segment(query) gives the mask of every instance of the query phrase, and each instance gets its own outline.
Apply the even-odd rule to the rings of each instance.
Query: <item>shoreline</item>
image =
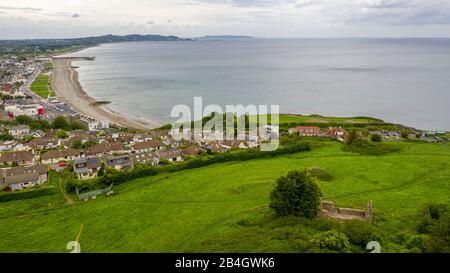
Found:
[[[128,128],[145,130],[157,128],[162,125],[142,118],[135,117],[127,113],[120,113],[110,109],[110,108],[103,104],[98,104],[97,100],[86,93],[79,82],[78,73],[72,65],[73,61],[89,59],[84,57],[61,57],[61,55],[57,55],[52,58],[53,67],[52,80],[52,86],[57,96],[74,107],[81,113],[98,121],[108,121],[112,124]]]

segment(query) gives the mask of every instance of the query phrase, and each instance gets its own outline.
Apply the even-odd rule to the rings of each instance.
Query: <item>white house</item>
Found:
[[[11,126],[8,130],[9,134],[13,136],[14,137],[19,137],[28,134],[30,131],[30,127],[27,125],[14,125],[16,126]]]

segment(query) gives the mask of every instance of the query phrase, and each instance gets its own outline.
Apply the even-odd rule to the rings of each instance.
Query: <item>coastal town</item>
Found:
[[[102,271],[140,264],[151,270],[173,272],[286,272],[311,268],[332,271],[339,267],[360,270],[367,267],[385,269],[390,255],[402,253],[400,265],[438,267],[437,262],[447,265],[450,248],[450,95],[446,88],[450,85],[450,0],[351,0],[333,1],[309,0],[228,0],[216,1],[194,0],[110,1],[0,0],[0,252],[9,264],[36,266],[45,263],[46,252],[53,263],[56,252],[65,265],[80,268],[98,266]]]
[[[248,136],[243,140],[217,141],[205,132],[199,140],[186,140],[176,141],[169,130],[148,130],[133,128],[128,128],[84,114],[64,99],[68,96],[59,97],[53,88],[52,78],[54,58],[42,56],[27,58],[12,57],[0,60],[0,89],[2,98],[0,156],[0,188],[4,191],[15,191],[41,185],[46,182],[50,171],[60,172],[70,168],[74,178],[81,180],[97,177],[99,173],[109,168],[119,171],[131,169],[137,164],[157,166],[177,163],[204,154],[226,153],[234,150],[255,149],[261,145],[262,139],[257,137],[249,140],[250,132],[242,132]],[[294,126],[281,134],[288,135],[295,134],[304,137],[312,137],[329,138],[344,142],[350,133],[342,127]],[[399,131],[373,131],[368,134],[381,136],[381,140],[392,141],[408,138],[418,139],[428,142],[438,142],[449,141],[444,132],[409,131],[407,134]],[[47,80],[38,91],[34,87],[40,78]]]

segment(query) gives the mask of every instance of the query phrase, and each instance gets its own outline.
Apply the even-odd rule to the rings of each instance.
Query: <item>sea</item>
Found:
[[[112,44],[105,44],[69,54],[71,56],[95,56],[93,61],[78,61],[73,64],[78,67],[80,83],[88,94],[99,100],[110,101],[110,109],[152,120],[164,124],[176,120],[171,115],[172,107],[180,104],[192,107],[195,97],[203,97],[203,105],[216,104],[225,109],[225,105],[279,105],[281,113],[346,117],[367,116],[426,130],[450,130],[450,39],[439,38],[429,39],[264,39],[249,39],[206,40],[163,42],[132,42]]]

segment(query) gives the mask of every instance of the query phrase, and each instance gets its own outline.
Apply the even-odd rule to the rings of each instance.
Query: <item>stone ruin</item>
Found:
[[[372,200],[368,202],[366,210],[362,210],[347,208],[336,208],[334,202],[330,201],[321,201],[321,215],[332,218],[344,221],[349,220],[356,219],[368,221],[370,224],[372,221],[373,204]]]

